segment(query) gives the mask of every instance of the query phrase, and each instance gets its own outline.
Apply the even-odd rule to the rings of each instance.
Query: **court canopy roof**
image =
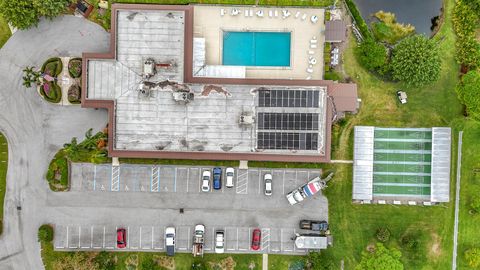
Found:
[[[451,135],[450,128],[437,127],[431,128],[384,128],[368,126],[356,126],[354,136],[353,200],[405,200],[439,202],[449,202]]]

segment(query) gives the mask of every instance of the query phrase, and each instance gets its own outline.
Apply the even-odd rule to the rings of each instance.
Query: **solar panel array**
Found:
[[[295,107],[318,108],[319,106],[319,91],[313,90],[259,90],[259,102],[258,107]]]
[[[320,107],[320,92],[317,90],[291,89],[268,89],[264,88],[258,90],[258,108],[262,108],[257,111],[257,149],[280,150],[318,150],[320,122],[319,113],[316,109]]]
[[[314,113],[258,113],[257,118],[258,124],[257,129],[260,130],[319,130],[319,123],[318,114]]]
[[[257,132],[257,149],[284,150],[318,150],[318,133],[306,133],[284,132]]]

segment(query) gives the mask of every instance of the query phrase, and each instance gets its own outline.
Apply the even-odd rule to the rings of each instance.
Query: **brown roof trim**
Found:
[[[140,4],[112,4],[111,20],[110,43],[109,52],[103,53],[82,53],[82,81],[81,106],[85,108],[102,108],[107,109],[109,122],[108,131],[108,148],[109,156],[121,157],[144,158],[183,159],[237,160],[273,161],[290,162],[318,162],[323,163],[330,162],[331,153],[331,134],[332,108],[330,102],[327,102],[327,108],[325,137],[324,141],[325,145],[325,155],[290,155],[286,154],[246,153],[202,152],[191,152],[143,151],[138,151],[114,149],[115,115],[115,100],[99,100],[87,99],[86,95],[87,91],[87,64],[89,59],[115,59],[116,51],[116,16],[118,10],[176,10],[185,12],[184,62],[184,83],[212,84],[269,85],[302,86],[323,86],[330,87],[334,82],[327,80],[313,80],[259,79],[239,79],[217,78],[193,77],[193,21],[194,17],[193,6],[187,5],[162,5]]]

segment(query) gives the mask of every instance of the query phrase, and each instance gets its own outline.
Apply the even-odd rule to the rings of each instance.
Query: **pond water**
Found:
[[[442,0],[354,0],[357,6],[357,7],[368,24],[374,20],[371,15],[380,10],[387,12],[391,12],[395,14],[397,19],[397,22],[407,24],[412,24],[418,33],[422,33],[428,36],[431,36],[431,28],[432,24],[431,19],[436,16],[440,15],[440,11],[442,7]]]

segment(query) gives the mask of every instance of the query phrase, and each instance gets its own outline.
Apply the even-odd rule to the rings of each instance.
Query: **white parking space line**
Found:
[[[97,166],[95,165],[94,166],[93,184],[93,191],[97,190],[96,189],[96,170]]]
[[[175,193],[176,191],[177,177],[177,167],[175,167],[174,178],[174,188],[173,189]]]
[[[285,170],[283,171],[282,186],[282,194],[286,195],[284,194],[286,194],[285,191]]]
[[[186,168],[187,172],[186,183],[186,191],[188,194],[189,188],[189,184],[190,172],[189,168]]]

